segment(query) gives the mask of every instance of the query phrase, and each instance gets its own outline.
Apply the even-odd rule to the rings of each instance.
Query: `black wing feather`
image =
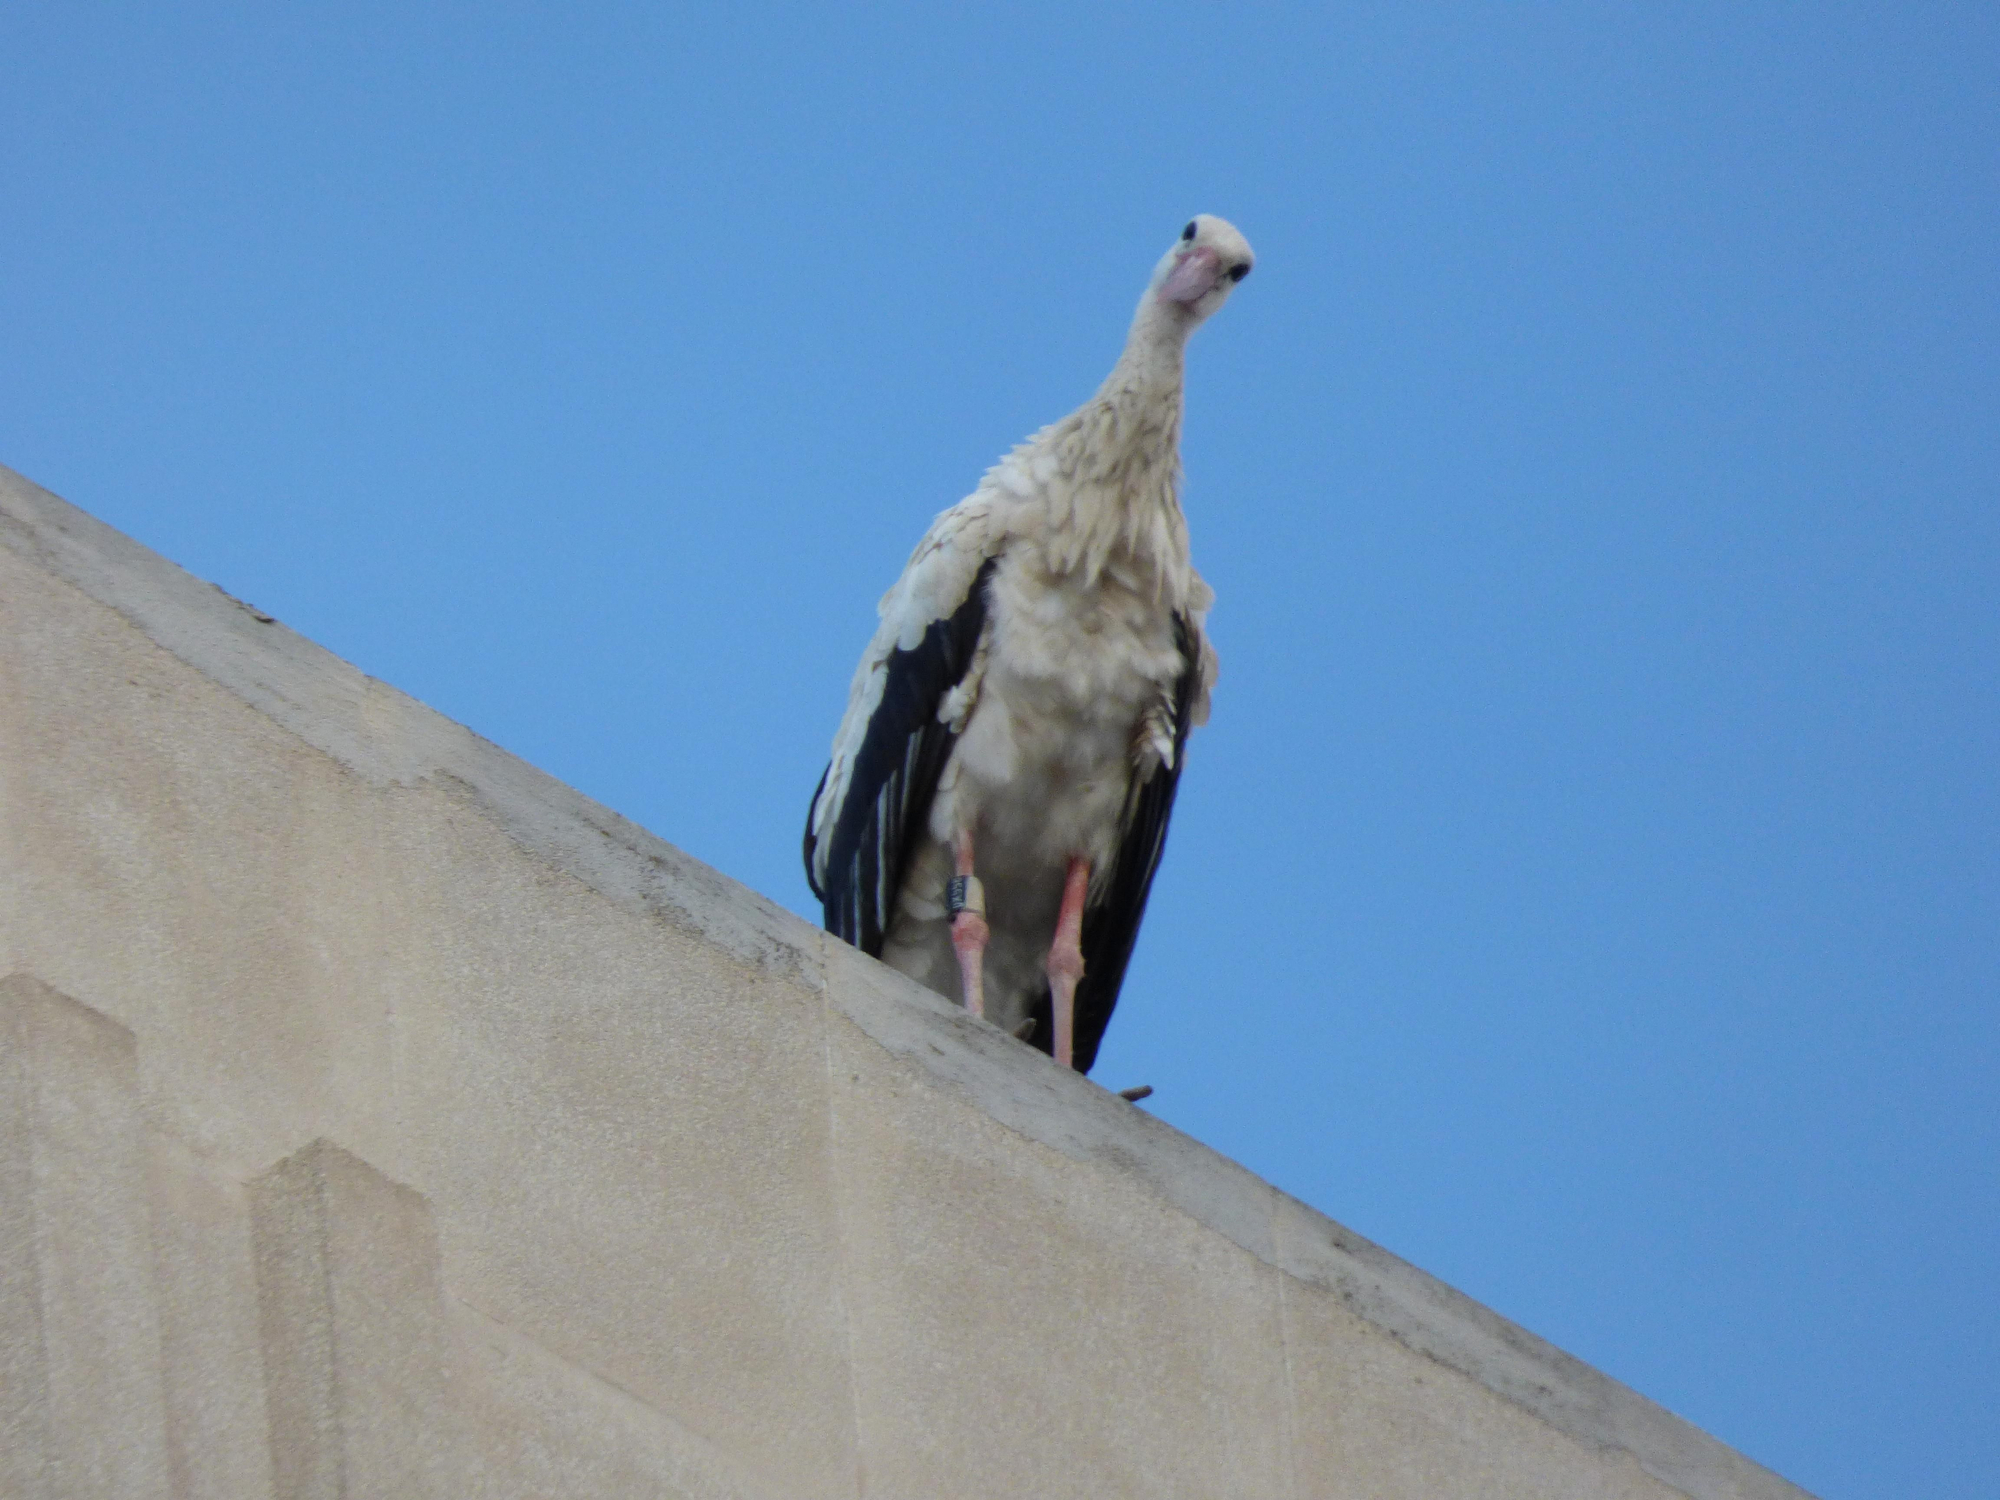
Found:
[[[808,813],[804,849],[808,883],[824,905],[826,930],[878,958],[908,860],[926,827],[936,787],[958,735],[938,718],[939,704],[969,669],[985,622],[987,585],[996,562],[986,561],[963,602],[950,617],[932,622],[915,648],[891,652],[882,698],[869,722],[829,835],[826,888],[814,876],[814,818],[828,778],[824,772]]]
[[[1075,994],[1074,1067],[1089,1072],[1116,1004],[1165,843],[1182,767],[1200,670],[1201,651],[1198,634],[1185,615],[1175,615],[1176,642],[1185,663],[1174,690],[1173,764],[1159,766],[1143,781],[1135,781],[1129,792],[1112,877],[1102,899],[1085,910],[1081,942],[1084,970]],[[1034,1045],[1052,1052],[1053,1000],[1045,989],[1035,1011]]]

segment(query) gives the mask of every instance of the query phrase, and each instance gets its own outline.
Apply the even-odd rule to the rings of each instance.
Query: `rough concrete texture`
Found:
[[[1068,1495],[1797,1497],[1803,1492],[1095,1086],[842,945],[2,469],[0,478],[0,970],[17,978],[0,995],[0,1491],[11,1494],[835,1497]],[[134,1417],[107,1423],[107,1393]]]
[[[9,1292],[0,1340],[9,1346],[5,1469],[10,1495],[80,1497],[164,1496],[169,1492],[161,1343],[152,1273],[143,1139],[138,1116],[133,1041],[130,1033],[25,975],[0,978],[0,1138],[9,1164],[0,1184]]]
[[[245,1188],[199,1160],[180,1143],[155,1134],[150,1137],[155,1265],[158,1282],[169,1439],[168,1455],[175,1496],[270,1497],[274,1495],[254,1253]]]
[[[255,1270],[274,1477],[279,1494],[328,1500],[351,1494],[446,1500],[456,1494],[464,1465],[449,1386],[446,1331],[435,1232],[427,1203],[337,1147],[320,1140],[279,1163],[250,1184]]]

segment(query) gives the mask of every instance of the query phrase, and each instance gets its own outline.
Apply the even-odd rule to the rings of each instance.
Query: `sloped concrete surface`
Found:
[[[1144,1114],[959,1011],[3,469],[0,473],[0,975],[0,1172],[0,1493],[41,1494],[832,1497],[837,1496],[1613,1496],[1777,1500],[1804,1492]]]

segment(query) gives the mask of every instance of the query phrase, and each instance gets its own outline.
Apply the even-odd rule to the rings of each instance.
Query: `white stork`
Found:
[[[1217,660],[1202,631],[1214,594],[1193,568],[1178,492],[1185,341],[1252,269],[1251,246],[1226,220],[1197,215],[1153,271],[1118,363],[1090,402],[1027,440],[987,471],[972,494],[937,517],[879,607],[881,623],[856,671],[847,708],[807,819],[806,870],[830,931],[1077,1069],[1088,1071],[1115,1004],[1166,835],[1189,728],[1206,720]]]

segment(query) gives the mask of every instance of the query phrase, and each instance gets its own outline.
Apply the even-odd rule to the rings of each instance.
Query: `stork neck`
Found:
[[[1100,393],[1107,397],[1167,402],[1179,406],[1183,387],[1186,341],[1195,323],[1180,306],[1162,303],[1149,292],[1135,314],[1124,350]]]

